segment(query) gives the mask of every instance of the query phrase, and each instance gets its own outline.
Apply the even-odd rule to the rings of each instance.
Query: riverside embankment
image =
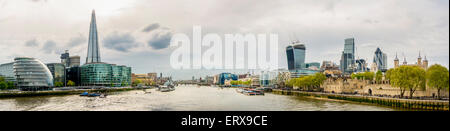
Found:
[[[395,108],[409,109],[416,110],[423,110],[444,111],[449,111],[449,101],[433,100],[421,100],[407,99],[389,98],[385,97],[367,96],[356,95],[336,94],[327,93],[313,92],[304,92],[300,91],[282,90],[274,89],[271,93],[284,95],[303,96],[310,96],[314,97],[332,99],[339,100],[343,100],[363,103],[367,103],[390,107]]]

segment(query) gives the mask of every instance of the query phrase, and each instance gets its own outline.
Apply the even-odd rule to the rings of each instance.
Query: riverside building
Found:
[[[13,69],[14,62],[10,62],[12,63],[1,64],[0,67],[0,76],[5,78],[6,81],[13,81],[17,80],[15,78],[14,67]]]
[[[47,66],[51,73],[53,77],[54,83],[60,83],[65,84],[66,80],[66,75],[65,68],[64,64],[60,63],[50,63],[48,64],[47,65]]]
[[[48,89],[54,86],[52,73],[50,71],[47,67],[47,66],[37,59],[28,57],[19,57],[14,59],[14,63],[13,68],[15,75],[16,80],[16,84],[19,89],[28,91],[31,90],[39,90]]]
[[[314,74],[320,71],[319,69],[320,67],[320,63],[305,63],[306,53],[306,46],[298,41],[294,41],[290,45],[286,47],[286,51],[288,64],[288,69],[291,75],[291,78],[298,78],[302,76]]]

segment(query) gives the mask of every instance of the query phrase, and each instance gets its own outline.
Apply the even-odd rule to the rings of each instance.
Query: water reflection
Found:
[[[339,101],[323,100],[315,98],[279,95],[268,93],[263,96],[247,96],[236,92],[236,89],[228,88],[223,88],[192,86],[177,87],[175,91],[171,92],[161,92],[154,90],[139,90],[116,93],[110,95],[106,98],[99,98],[81,97],[77,95],[54,97],[39,97],[8,99],[0,100],[0,110],[32,110],[45,111],[49,110],[54,111],[367,111],[389,111],[395,109],[350,102]],[[15,105],[15,108],[11,108],[9,105]]]
[[[49,97],[31,97],[29,98],[15,98],[14,101],[16,108],[23,110],[30,110],[34,108],[39,106],[44,105],[49,102]]]

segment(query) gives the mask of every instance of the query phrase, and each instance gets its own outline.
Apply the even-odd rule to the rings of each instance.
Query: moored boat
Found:
[[[256,95],[264,95],[264,91],[257,90],[253,89],[252,89],[241,88],[237,89],[237,92],[247,95],[253,96]]]

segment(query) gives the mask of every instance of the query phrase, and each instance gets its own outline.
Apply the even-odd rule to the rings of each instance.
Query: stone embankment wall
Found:
[[[400,90],[401,89],[390,86],[389,81],[383,81],[379,83],[372,83],[369,81],[362,80],[346,79],[348,80],[340,79],[335,80],[333,79],[329,79],[324,83],[323,87],[325,92],[331,93],[335,93],[342,94],[340,93],[348,94],[352,94],[369,95],[369,90],[373,91],[372,92],[372,95],[379,96],[390,96],[392,97],[401,95],[400,94]],[[419,90],[415,91],[414,96],[415,97],[433,97],[433,96],[437,97],[438,93],[436,89],[434,89],[427,87],[426,90]],[[449,96],[449,91],[447,90],[441,90],[440,95],[441,93],[441,97],[446,98],[450,97]],[[404,96],[409,96],[409,91],[405,91]]]
[[[294,91],[288,90],[280,90],[276,89],[271,91],[273,92],[271,93],[284,95],[305,96],[309,96],[322,98],[351,101],[363,103],[367,103],[385,106],[396,108],[408,109],[413,110],[424,110],[445,111],[449,111],[449,102],[447,101],[435,100],[422,100],[406,99],[390,98],[384,97],[366,96],[356,95],[334,94],[329,93],[311,92]]]

